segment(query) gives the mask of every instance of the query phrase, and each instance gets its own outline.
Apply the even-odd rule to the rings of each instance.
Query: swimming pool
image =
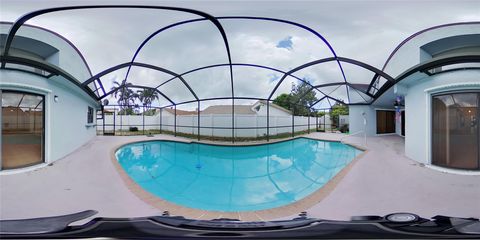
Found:
[[[358,155],[362,152],[354,147],[337,142],[322,141],[304,138],[274,143],[251,146],[224,146],[195,143],[185,143],[170,141],[153,141],[134,143],[125,145],[116,151],[116,159],[128,175],[141,187],[152,194],[170,202],[187,207],[198,209],[214,211],[248,211],[269,209],[293,203],[311,194],[323,186]]]

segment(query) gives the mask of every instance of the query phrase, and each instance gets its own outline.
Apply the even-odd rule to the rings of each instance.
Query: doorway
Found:
[[[395,111],[377,110],[376,112],[376,116],[377,134],[395,133]]]
[[[434,95],[432,99],[432,164],[452,168],[475,170],[480,169],[480,131],[479,127],[480,107],[480,92],[455,92],[446,94]]]
[[[12,169],[25,167],[38,164],[44,162],[44,145],[45,126],[44,122],[45,110],[44,96],[25,92],[1,90],[1,104],[2,108],[1,121],[1,169]]]

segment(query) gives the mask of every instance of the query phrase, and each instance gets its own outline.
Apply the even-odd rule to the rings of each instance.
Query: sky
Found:
[[[0,21],[13,21],[24,14],[37,9],[71,5],[113,4],[174,6],[199,10],[215,16],[249,16],[279,18],[306,25],[323,36],[333,48],[337,55],[361,61],[381,69],[388,56],[399,43],[412,34],[428,27],[455,22],[480,21],[480,1],[386,1],[188,1],[48,1],[0,0]],[[93,9],[44,14],[26,23],[51,29],[66,37],[82,52],[94,74],[118,64],[130,61],[135,51],[145,38],[155,31],[167,25],[180,21],[199,18],[192,14],[160,10],[118,9]],[[309,32],[297,27],[276,22],[226,19],[220,21],[227,33],[234,63],[258,64],[287,71],[307,62],[333,56],[331,51],[323,41]],[[171,28],[152,38],[138,55],[135,61],[156,65],[180,73],[208,65],[228,63],[225,47],[217,29],[208,20]],[[258,68],[239,66],[233,68],[235,96],[266,98],[283,75],[279,72]],[[198,71],[185,75],[185,79],[200,98],[221,97],[231,97],[231,88],[229,69],[225,66]],[[345,81],[336,63],[331,62],[301,70],[294,75],[313,84]],[[155,87],[171,77],[166,74],[144,68],[134,67],[129,74],[128,81],[140,85]],[[182,82],[174,79],[158,88],[175,102],[189,101],[194,99]],[[369,83],[373,74],[354,65],[343,64],[347,80],[353,83]],[[122,69],[101,78],[107,90],[111,88],[113,81],[123,81],[127,69]],[[292,84],[299,84],[295,78],[287,77],[274,94],[289,93]],[[327,93],[334,91],[334,95],[343,100],[348,101],[345,87],[322,89]],[[225,103],[225,101],[202,102],[202,107]],[[169,104],[162,98],[153,104],[161,106]],[[189,109],[197,107],[195,102],[182,108]],[[322,102],[316,107],[326,107],[327,102]],[[238,100],[238,105],[250,102]],[[317,98],[323,97],[322,93],[317,92]]]

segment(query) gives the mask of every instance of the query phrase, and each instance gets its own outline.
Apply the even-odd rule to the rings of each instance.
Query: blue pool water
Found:
[[[198,209],[222,211],[246,211],[267,209],[286,205],[302,199],[322,187],[362,151],[338,142],[321,141],[304,138],[276,143],[252,146],[221,146],[193,143],[184,143],[169,141],[153,141],[129,144],[122,147],[116,152],[117,160],[130,177],[145,190],[165,200],[184,206]]]

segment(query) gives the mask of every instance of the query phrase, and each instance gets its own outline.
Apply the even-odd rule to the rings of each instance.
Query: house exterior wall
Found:
[[[423,74],[417,73],[405,79],[398,83],[395,89],[395,95],[404,96],[405,100],[405,153],[407,157],[424,164],[431,164],[431,130],[432,126],[431,121],[431,94],[459,90],[480,89],[480,70],[456,70],[458,71],[445,72],[431,76]],[[433,57],[421,47],[438,40],[458,36],[465,36],[480,33],[480,24],[464,24],[437,28],[421,33],[412,38],[397,51],[384,70],[392,76],[396,77],[411,67],[429,60]],[[463,47],[461,41],[447,44],[443,43],[435,46],[440,51],[445,51],[454,48]],[[396,133],[401,136],[401,118],[398,118],[396,124]],[[469,50],[479,51],[474,49],[469,45]],[[467,51],[466,54],[472,54]]]
[[[459,25],[440,28],[428,31],[418,35],[411,39],[398,50],[389,62],[385,68],[385,72],[391,76],[396,77],[413,66],[431,59],[430,55],[421,49],[421,46],[433,41],[443,38],[480,32],[479,28],[479,24],[471,24],[467,25]]]
[[[285,111],[279,109],[270,105],[269,110],[269,115],[272,116],[291,116],[291,114]],[[261,105],[258,111],[257,110],[257,115],[262,116],[266,116],[267,114],[267,107],[265,104],[261,104]]]
[[[416,161],[426,164],[431,164],[431,107],[430,103],[432,94],[453,91],[480,90],[480,70],[462,70],[438,74],[417,80],[419,84],[411,84],[407,88],[405,98],[405,108],[400,110],[405,112],[405,152],[406,156]],[[368,136],[376,136],[376,112],[377,108],[373,105],[364,105],[360,106],[349,106],[350,132],[353,133],[363,131],[364,127],[362,113],[366,113],[367,122],[366,131]],[[396,134],[401,136],[401,117],[396,117]]]
[[[384,93],[394,100],[396,96],[403,96],[405,101],[405,107],[399,111],[405,111],[405,152],[406,156],[418,162],[426,164],[431,164],[431,130],[432,126],[431,121],[431,98],[432,94],[451,91],[480,90],[480,70],[459,70],[448,72],[444,72],[430,76],[422,73],[416,73],[397,83],[393,91]],[[426,31],[412,38],[397,51],[385,68],[385,72],[394,77],[398,77],[403,72],[418,64],[432,59],[432,56],[421,47],[440,39],[458,36],[480,33],[480,24],[469,24],[444,27]],[[389,109],[394,110],[393,105],[388,107],[384,106],[375,106],[375,101],[373,105],[365,106],[349,106],[350,114],[350,132],[355,133],[363,130],[363,124],[362,113],[366,113],[367,121],[366,131],[368,136],[376,136],[376,109]],[[395,121],[395,133],[401,136],[401,131],[402,121],[399,115]],[[448,48],[462,47],[462,45],[454,45],[458,42],[450,42],[450,44],[441,45],[436,45],[438,51],[442,52],[442,47]]]
[[[395,132],[397,135],[402,136],[401,128],[402,124],[401,115],[396,115],[395,126]],[[400,113],[404,111],[404,109],[400,109],[400,112],[396,114],[402,114]]]
[[[82,58],[76,50],[70,44],[60,37],[54,33],[41,29],[34,27],[26,26],[22,26],[19,30],[16,35],[33,39],[43,42],[56,48],[58,52],[50,56],[45,60],[50,63],[59,67],[80,81],[83,81],[87,79],[91,76],[89,71]],[[7,34],[11,25],[9,24],[0,24],[0,34]]]
[[[101,106],[90,96],[85,91],[61,76],[54,76],[47,78],[31,73],[16,70],[2,69],[0,72],[0,89],[18,91],[43,95],[45,98],[45,146],[45,162],[50,163],[62,158],[86,143],[96,135],[94,124],[87,125],[87,114],[88,106],[98,110]],[[67,72],[78,80],[83,81],[87,79],[91,76],[88,67],[79,53],[76,48],[60,36],[47,30],[28,26],[22,26],[16,35],[42,42],[51,46],[59,50],[43,60],[57,66]],[[0,33],[5,34],[9,31],[10,24],[0,24]],[[58,102],[54,102],[54,96],[58,96]],[[31,53],[35,55],[34,48]]]
[[[447,72],[417,80],[418,84],[412,84],[408,86],[407,93],[405,97],[406,121],[405,132],[405,152],[406,156],[419,162],[426,164],[431,164],[431,95],[437,93],[452,91],[476,90],[480,90],[480,70],[461,70],[459,71]]]
[[[350,105],[349,108],[349,119],[350,123],[349,128],[350,133],[353,134],[365,131],[368,136],[376,136],[376,112],[374,106],[366,105]],[[366,126],[365,124],[365,120],[366,118]],[[365,113],[365,116],[362,114]]]
[[[95,109],[99,107],[98,103],[80,89],[61,77],[54,77],[47,79],[33,74],[11,70],[1,70],[0,73],[0,89],[5,90],[12,90],[39,94],[45,96],[45,162],[50,163],[55,161],[65,156],[90,140],[96,135],[95,127],[91,126],[87,127],[87,108],[89,106]],[[58,96],[59,101],[54,103],[54,96]]]

